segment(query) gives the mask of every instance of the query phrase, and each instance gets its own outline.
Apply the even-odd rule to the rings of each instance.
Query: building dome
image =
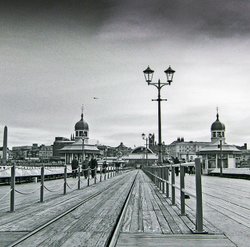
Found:
[[[87,130],[88,132],[89,128],[88,123],[87,122],[83,120],[83,114],[81,114],[81,118],[75,125],[75,131],[80,130]]]
[[[217,130],[222,131],[223,130],[224,131],[225,129],[225,125],[219,121],[219,115],[217,112],[217,118],[215,122],[211,125],[211,131],[216,131]]]

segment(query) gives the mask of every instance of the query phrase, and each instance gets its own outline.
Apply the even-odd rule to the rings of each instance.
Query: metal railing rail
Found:
[[[23,192],[16,189],[15,190],[16,180],[16,168],[17,170],[16,164],[14,164],[9,168],[11,169],[10,190],[7,194],[0,198],[1,200],[5,198],[9,193],[10,195],[10,212],[14,212],[15,210],[15,193],[19,193],[23,195],[28,195],[40,190],[40,198],[40,202],[44,202],[44,190],[48,191],[49,192],[58,192],[62,189],[61,188],[57,186],[57,189],[52,189],[45,186],[45,168],[46,168],[44,164],[40,167],[40,174],[36,174],[36,177],[40,177],[40,189],[39,188],[33,191],[23,191]],[[85,169],[81,169],[79,166],[76,170],[77,172],[77,183],[72,187],[68,184],[67,179],[68,172],[67,171],[67,167],[66,165],[62,166],[62,165],[59,167],[64,167],[63,180],[63,194],[66,195],[67,193],[67,187],[72,191],[77,188],[79,191],[81,188],[81,172],[87,171],[88,172],[87,181],[87,186],[91,185],[90,184],[90,175],[93,171],[92,176],[93,174],[94,184],[98,183],[97,182],[97,177],[96,179],[97,172],[97,168],[92,169],[89,167]],[[104,180],[106,180],[106,173],[108,173],[108,178],[111,178],[115,176],[121,174],[119,173],[123,170],[122,168],[115,170],[113,166],[112,168],[107,171],[104,172],[105,179]],[[100,171],[100,176],[102,176],[102,171]],[[17,169],[21,169],[20,165]],[[100,182],[102,181],[101,177],[99,181]],[[37,166],[36,169],[38,168]]]
[[[144,171],[158,188],[166,195],[166,197],[171,199],[171,203],[172,205],[176,205],[176,189],[180,190],[180,208],[182,216],[186,215],[185,210],[185,199],[187,195],[191,197],[196,199],[196,216],[195,233],[205,233],[203,226],[203,214],[202,193],[201,170],[201,164],[200,159],[196,158],[194,162],[179,164],[160,166],[150,166],[142,168]],[[196,193],[194,194],[190,192],[185,189],[185,167],[195,167],[195,173]],[[177,186],[175,183],[176,178],[175,169],[180,169],[180,186]],[[170,188],[171,190],[171,198],[170,197]]]

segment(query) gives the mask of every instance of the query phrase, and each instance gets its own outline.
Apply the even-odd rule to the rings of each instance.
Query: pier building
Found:
[[[240,160],[242,151],[238,149],[235,145],[229,144],[226,143],[226,137],[225,133],[226,129],[225,125],[219,120],[219,114],[217,110],[216,120],[212,123],[211,128],[211,143],[200,149],[197,153],[198,155],[202,157],[203,163],[203,171],[204,173],[208,173],[212,170],[216,168],[220,168],[221,163],[222,164],[222,168],[235,168],[240,164]]]
[[[76,123],[74,127],[75,132],[74,135],[71,135],[71,143],[68,144],[63,147],[59,150],[59,153],[65,157],[65,160],[66,164],[70,164],[73,158],[77,157],[78,161],[81,162],[86,159],[89,159],[90,156],[94,156],[96,157],[100,156],[101,152],[98,148],[98,142],[95,140],[91,140],[89,137],[89,127],[88,123],[84,120],[83,115],[83,111],[81,114],[81,119],[77,122]]]

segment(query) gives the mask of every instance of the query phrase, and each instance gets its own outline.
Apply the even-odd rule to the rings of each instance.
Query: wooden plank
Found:
[[[139,213],[138,216],[138,231],[141,232],[144,230],[143,221],[142,203],[142,186],[143,184],[141,180],[141,173],[139,173],[139,180],[138,178],[139,186],[139,192],[138,201],[139,199],[138,208],[139,211],[137,212]]]
[[[174,234],[185,233],[190,233],[190,231],[181,219],[179,215],[177,215],[173,209],[174,206],[170,206],[164,199],[163,195],[153,186],[151,186],[152,193],[154,196],[152,200],[153,200],[158,203],[159,207],[162,211],[164,216],[165,216],[168,223]]]
[[[131,247],[129,246],[138,247],[149,247],[162,246],[181,247],[185,246],[186,247],[212,247],[216,246],[225,247],[234,247],[236,246],[223,235],[194,235],[196,234],[188,235],[174,235],[152,234],[135,234],[121,233],[116,246],[119,247]]]
[[[27,234],[29,232],[0,232],[1,247],[9,246],[12,242],[17,240]]]
[[[143,226],[143,231],[146,232],[153,232],[152,223],[150,212],[150,208],[152,211],[151,202],[149,206],[147,202],[146,188],[144,187],[146,187],[144,179],[144,177],[142,177],[143,179],[142,181],[144,182],[142,188],[142,195],[141,199],[142,203],[142,208]]]
[[[139,184],[138,181],[135,185],[133,193],[134,193],[134,198],[133,205],[132,216],[130,228],[130,232],[138,232],[139,228],[139,192],[138,194],[139,190]]]

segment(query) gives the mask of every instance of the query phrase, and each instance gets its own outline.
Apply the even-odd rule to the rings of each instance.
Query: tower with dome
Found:
[[[75,131],[74,135],[71,135],[71,140],[74,142],[68,145],[67,145],[60,149],[60,153],[64,155],[66,164],[70,164],[74,157],[75,158],[81,163],[82,161],[87,159],[88,160],[92,156],[98,157],[100,155],[100,151],[97,146],[98,142],[89,138],[89,127],[88,123],[84,120],[83,115],[83,107],[82,109],[81,116],[81,120],[77,121],[74,127],[74,131]]]
[[[81,139],[83,138],[88,139],[89,137],[89,128],[88,124],[83,118],[83,111],[81,114],[81,118],[75,125],[75,139],[78,140],[76,139]]]
[[[212,123],[211,128],[211,143],[202,148],[197,154],[202,157],[203,167],[203,172],[207,174],[208,173],[215,169],[219,169],[220,168],[220,164],[222,164],[222,168],[236,168],[238,163],[240,162],[240,158],[241,152],[235,145],[227,144],[226,141],[226,137],[225,132],[226,128],[224,124],[220,121],[219,116],[218,107],[217,109],[216,120]]]
[[[220,141],[221,139],[224,144],[225,142],[225,126],[224,124],[220,122],[219,117],[218,108],[217,110],[216,121],[212,123],[211,128],[211,142],[214,143]]]

